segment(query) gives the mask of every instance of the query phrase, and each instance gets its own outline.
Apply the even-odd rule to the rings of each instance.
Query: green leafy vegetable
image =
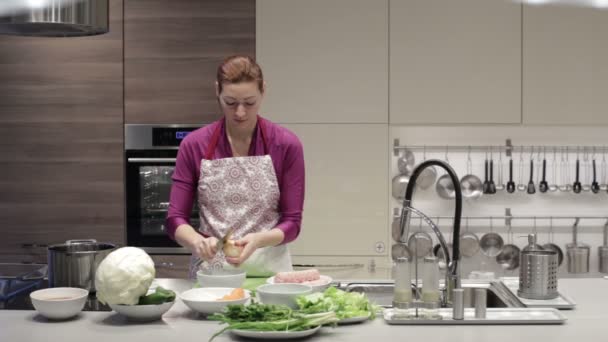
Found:
[[[157,305],[165,303],[175,301],[176,295],[174,291],[162,288],[163,287],[158,286],[155,291],[155,292],[145,296],[141,296],[139,299],[138,305]]]
[[[229,330],[239,329],[257,331],[285,331],[285,332],[306,330],[321,325],[334,324],[340,319],[369,316],[371,318],[375,318],[378,307],[370,302],[364,294],[352,292],[346,292],[330,286],[324,293],[314,293],[309,295],[297,297],[296,301],[300,310],[293,310],[286,306],[260,304],[255,302],[249,305],[229,305],[223,313],[215,314],[207,318],[219,321],[228,325],[212,336],[210,341],[219,335]]]
[[[291,318],[292,316],[293,310],[286,306],[272,305],[266,305],[255,302],[249,305],[228,305],[224,313],[211,315],[208,318],[212,320],[218,320],[227,323],[255,321],[276,321]]]
[[[311,314],[307,314],[291,310],[288,306],[266,305],[257,303],[253,303],[249,305],[229,305],[224,313],[211,315],[208,318],[212,320],[217,320],[229,325],[213,335],[209,341],[228,330],[239,329],[257,331],[297,331],[306,330],[318,326],[338,322],[334,312],[326,312]]]
[[[309,314],[323,312],[328,312],[333,311],[339,319],[368,316],[375,318],[378,307],[370,302],[364,293],[350,292],[345,292],[334,287],[330,287],[322,293],[315,293],[295,298],[301,312]]]

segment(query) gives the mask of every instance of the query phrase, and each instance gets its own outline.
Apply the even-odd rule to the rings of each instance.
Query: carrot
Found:
[[[218,299],[218,301],[231,300],[236,300],[245,298],[245,293],[243,289],[241,288],[235,288],[231,293],[224,296],[222,298]]]

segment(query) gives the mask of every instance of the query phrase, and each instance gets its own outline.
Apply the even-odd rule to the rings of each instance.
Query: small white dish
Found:
[[[332,281],[332,278],[328,276],[324,275],[320,275],[320,279],[315,281],[308,281],[300,283],[292,283],[295,284],[302,284],[311,286],[313,292],[322,292],[327,289],[330,285]],[[275,283],[275,276],[268,278],[266,282],[269,284],[289,284],[287,283]]]
[[[235,289],[233,288],[196,288],[183,292],[180,296],[181,300],[191,309],[196,312],[207,315],[215,313],[220,313],[229,305],[247,304],[252,294],[248,290],[244,290],[245,294],[245,298],[236,300],[217,300],[230,293]]]
[[[213,287],[234,288],[241,288],[246,279],[246,272],[242,270],[236,269],[222,269],[218,270],[199,270],[196,275],[200,287],[205,288]]]
[[[164,314],[174,305],[175,301],[160,304],[152,305],[131,305],[109,304],[109,305],[113,310],[131,320],[136,321],[152,321],[161,319],[163,314]]]
[[[302,295],[306,295],[312,293],[312,287],[308,285],[292,283],[278,283],[276,284],[267,284],[259,286],[256,291],[261,302],[265,304],[285,305],[293,309],[297,309],[297,304],[295,298]]]
[[[81,312],[85,305],[90,291],[81,288],[65,287],[57,287],[38,290],[31,293],[30,296],[34,308],[43,316],[49,319],[56,320],[68,319],[75,316]]]
[[[273,340],[296,339],[306,337],[315,334],[322,326],[318,326],[307,330],[299,331],[257,331],[236,329],[230,331],[235,335],[243,337],[267,340]]]

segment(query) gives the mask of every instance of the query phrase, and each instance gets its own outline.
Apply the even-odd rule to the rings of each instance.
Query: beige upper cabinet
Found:
[[[285,126],[296,134],[303,144],[306,167],[306,189],[301,233],[297,240],[288,246],[294,256],[378,256],[387,255],[388,245],[388,233],[387,226],[388,218],[387,205],[388,191],[386,179],[389,165],[387,150],[388,132],[386,124],[286,124]]]
[[[264,72],[268,87],[265,101],[261,110],[263,115],[279,123],[388,123],[388,0],[257,0],[256,5],[256,54]]]
[[[389,4],[390,14],[390,124],[484,124],[521,123],[521,5],[517,1],[495,0],[391,0]]]
[[[531,6],[525,5],[524,9],[523,42],[523,116],[525,124],[539,125],[546,124],[608,124],[608,43],[608,11],[587,7]]]

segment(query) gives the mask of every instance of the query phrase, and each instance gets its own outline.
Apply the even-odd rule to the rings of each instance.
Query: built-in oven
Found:
[[[187,254],[186,249],[181,247],[167,236],[165,224],[169,202],[170,192],[177,153],[180,142],[191,132],[201,127],[200,126],[184,125],[154,125],[130,124],[125,126],[125,186],[126,208],[126,239],[127,245],[140,247],[152,254]],[[195,201],[190,220],[192,225],[197,228],[199,224],[198,207]]]

